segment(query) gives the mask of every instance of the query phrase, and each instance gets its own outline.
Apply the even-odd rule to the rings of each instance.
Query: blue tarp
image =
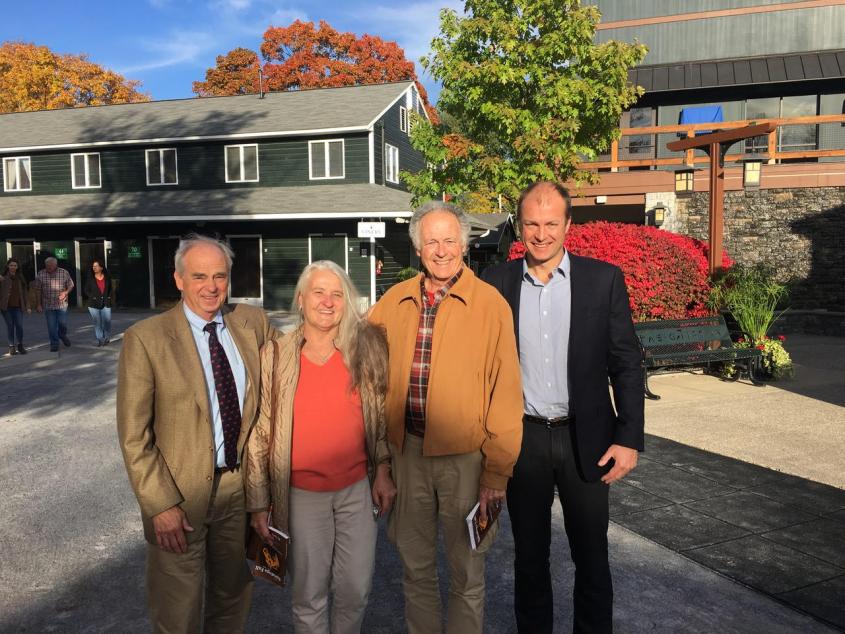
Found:
[[[701,106],[684,108],[680,113],[678,123],[681,124],[692,124],[703,123],[720,122],[724,121],[722,109],[721,105],[711,105],[707,106]],[[712,132],[711,130],[700,130],[695,132],[697,137],[698,136]],[[686,137],[686,133],[677,133],[681,137]]]

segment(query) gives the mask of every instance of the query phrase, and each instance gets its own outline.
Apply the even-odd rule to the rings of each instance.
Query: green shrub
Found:
[[[412,267],[405,267],[398,272],[396,276],[397,282],[405,281],[414,277],[418,275],[419,271]]]
[[[787,285],[776,281],[770,269],[762,265],[751,267],[735,265],[716,281],[711,292],[709,304],[712,309],[729,311],[744,334],[754,341],[761,341],[768,333],[770,328],[783,312],[779,307],[789,294]]]

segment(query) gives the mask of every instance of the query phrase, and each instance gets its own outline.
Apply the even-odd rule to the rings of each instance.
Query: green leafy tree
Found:
[[[580,0],[467,0],[464,17],[451,10],[441,11],[440,35],[433,40],[431,52],[421,60],[427,71],[443,84],[437,106],[448,124],[433,126],[416,116],[412,138],[415,147],[425,155],[429,168],[417,174],[401,174],[417,200],[436,197],[443,192],[455,196],[477,191],[493,207],[501,193],[507,206],[513,206],[521,189],[537,180],[595,182],[596,175],[580,167],[581,163],[607,150],[617,135],[620,116],[643,92],[628,82],[627,71],[645,57],[646,46],[615,41],[597,44],[593,41],[600,14],[596,6],[581,6]]]

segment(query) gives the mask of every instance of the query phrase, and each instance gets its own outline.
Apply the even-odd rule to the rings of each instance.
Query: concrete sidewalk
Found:
[[[143,599],[144,546],[136,503],[129,487],[117,443],[114,414],[115,371],[122,329],[151,312],[115,312],[113,344],[105,348],[95,347],[87,312],[70,314],[72,347],[53,354],[47,350],[44,318],[28,317],[25,327],[32,354],[0,358],[0,476],[4,494],[0,500],[0,631],[148,632]],[[796,632],[826,632],[834,630],[806,615],[613,522],[610,529],[610,554],[615,583],[615,623],[618,632]],[[777,385],[762,388],[722,383],[708,376],[662,376],[653,384],[664,400],[649,405],[647,431],[667,435],[688,428],[689,442],[710,443],[707,433],[695,434],[697,427],[711,428],[733,409],[747,422],[736,426],[737,438],[721,448],[727,454],[754,450],[760,440],[745,441],[740,430],[764,430],[771,417],[788,407],[810,419],[838,419],[842,404],[817,400],[819,396],[833,399],[835,392],[818,379],[803,386],[812,395],[787,392]],[[373,587],[364,632],[404,632],[401,569],[395,551],[381,532]],[[488,558],[485,632],[512,632],[513,548],[507,517],[504,513],[502,531]],[[554,507],[553,580],[559,608],[555,620],[555,632],[570,632],[572,573],[559,507]],[[257,586],[249,626],[250,632],[292,631],[288,592],[262,583]],[[811,357],[820,356],[813,368],[836,366],[839,340],[807,340]],[[813,465],[818,443],[809,426],[807,444],[793,448],[792,473]],[[787,453],[789,445],[779,437],[784,428],[765,440],[770,454]],[[653,460],[671,458],[658,443],[650,451]],[[288,315],[277,315],[276,324],[291,323]]]

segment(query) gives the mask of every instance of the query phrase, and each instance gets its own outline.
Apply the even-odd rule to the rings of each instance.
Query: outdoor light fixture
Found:
[[[659,227],[664,223],[666,208],[662,202],[657,202],[653,208],[646,212],[645,220],[645,224],[657,227]]]
[[[761,169],[762,162],[758,159],[752,159],[750,160],[745,160],[743,166],[743,184],[745,188],[753,187],[760,187]]]
[[[597,205],[602,204],[606,204],[607,202],[607,196],[605,195],[600,195],[595,197],[595,202]]]
[[[692,193],[694,190],[694,170],[680,170],[675,172],[675,193]]]

